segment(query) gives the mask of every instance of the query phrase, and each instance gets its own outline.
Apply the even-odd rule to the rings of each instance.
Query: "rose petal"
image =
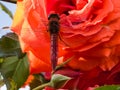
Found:
[[[41,60],[37,57],[31,52],[28,52],[28,54],[30,65],[30,73],[33,74],[39,73],[42,72],[50,72],[51,71],[51,67],[50,62],[49,60],[47,63],[42,60]]]
[[[24,17],[23,19],[24,15],[24,7],[22,2],[17,2],[17,9],[14,16],[13,21],[11,28],[11,29],[19,35],[20,33],[20,31],[22,27],[23,21],[24,23]]]

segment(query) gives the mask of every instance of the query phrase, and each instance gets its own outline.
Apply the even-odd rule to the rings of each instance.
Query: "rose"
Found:
[[[97,84],[99,85],[106,84],[113,84],[120,83],[120,82],[115,79],[120,76],[119,75],[119,71],[120,72],[119,68],[115,68],[120,59],[119,57],[120,55],[120,36],[119,38],[120,30],[120,24],[119,26],[120,20],[120,1],[116,0],[61,0],[38,0],[33,0],[19,0],[17,10],[14,19],[12,27],[13,31],[17,33],[18,34],[22,49],[25,52],[27,52],[29,58],[30,64],[30,72],[31,74],[43,72],[51,71],[51,67],[49,57],[50,46],[49,45],[50,40],[49,38],[49,34],[45,33],[40,33],[46,31],[46,26],[42,23],[47,23],[43,21],[47,21],[47,17],[51,11],[58,13],[59,13],[61,19],[60,20],[60,26],[61,24],[60,32],[60,36],[62,40],[61,42],[59,39],[59,60],[63,61],[67,60],[72,57],[73,57],[71,61],[65,66],[68,66],[74,70],[84,74],[74,78],[73,81],[68,82],[66,86],[68,88],[71,83],[76,86],[76,80],[80,79],[80,82],[77,83],[79,89],[80,88],[88,88],[89,86],[93,86]],[[100,79],[101,75],[102,73],[102,79],[101,77]],[[107,71],[105,70],[109,70],[109,72]],[[47,6],[47,11],[46,9]],[[108,72],[107,74],[105,73]]]
[[[86,1],[88,0],[83,0],[83,2],[79,0],[76,0],[76,9],[74,10],[68,11],[69,15],[68,16],[64,15],[63,17],[61,14],[61,24],[65,26],[66,25],[70,27],[66,28],[68,27],[62,28],[61,26],[61,36],[67,44],[69,47],[65,49],[69,52],[65,55],[64,56],[64,60],[66,60],[72,56],[74,56],[74,58],[68,65],[73,68],[76,69],[85,70],[89,70],[95,67],[99,66],[104,70],[111,70],[119,61],[119,50],[120,40],[119,36],[120,32],[120,25],[119,27],[120,19],[120,8],[118,4],[119,2],[115,0],[92,0]]]
[[[67,16],[63,16],[61,19],[61,24],[69,26],[69,28],[66,27],[61,29],[61,35],[65,42],[69,45],[68,54],[64,55],[65,59],[66,60],[72,56],[76,55],[75,56],[74,60],[72,60],[69,64],[72,68],[77,69],[88,70],[99,65],[102,69],[109,69],[109,70],[116,65],[119,61],[119,59],[115,59],[120,55],[116,55],[119,53],[114,52],[114,54],[113,55],[113,51],[115,47],[117,50],[119,48],[115,46],[118,45],[119,45],[119,37],[118,39],[119,33],[118,35],[119,31],[120,28],[118,24],[119,24],[119,20],[120,8],[117,4],[119,3],[118,1],[108,0],[102,1],[104,0],[93,0],[89,1],[85,0],[82,1],[76,0],[76,7],[74,7],[75,3],[74,2],[71,6],[75,8],[76,8],[76,10],[66,11],[71,9],[67,7],[71,5],[68,2],[66,6],[67,8],[61,4],[63,3],[62,0],[58,0],[53,6],[53,8],[57,8],[56,12],[61,13],[62,13],[66,12],[70,14]],[[62,8],[62,6],[64,7],[64,9],[60,9]],[[73,53],[70,52],[74,51],[73,52]],[[110,48],[113,47],[114,47],[114,48]],[[117,36],[116,34],[117,32]],[[109,42],[109,46],[108,44]],[[111,54],[112,52],[112,56]]]
[[[33,2],[29,0],[18,1],[18,8],[16,13],[14,19],[12,27],[13,31],[17,33],[19,37],[21,44],[21,46],[24,52],[27,52],[30,62],[30,67],[31,73],[39,73],[43,71],[50,71],[51,69],[49,57],[50,46],[49,34],[45,33],[40,33],[45,31],[47,27],[43,24],[44,22],[42,21],[47,21],[47,15],[52,11],[59,13],[61,18],[60,21],[61,27],[60,31],[60,35],[62,39],[67,45],[67,46],[61,41],[63,43],[60,43],[59,48],[59,57],[62,56],[64,61],[65,60],[66,60],[73,56],[75,57],[68,63],[68,66],[72,67],[73,69],[88,70],[89,70],[95,67],[99,66],[104,70],[113,68],[119,61],[119,53],[120,51],[118,50],[120,42],[119,40],[120,28],[119,24],[120,22],[120,8],[119,6],[120,2],[116,0],[65,0],[67,1],[59,0],[42,0],[38,2],[38,0],[34,0]],[[52,3],[54,4],[49,4]],[[47,6],[47,11],[46,9]],[[19,15],[19,20],[18,18]]]

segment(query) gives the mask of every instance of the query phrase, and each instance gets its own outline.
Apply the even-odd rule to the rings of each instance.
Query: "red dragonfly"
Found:
[[[61,25],[62,27],[66,27],[62,25],[59,23],[60,18],[58,14],[53,13],[48,16],[48,21],[46,21],[43,19],[40,20],[44,22],[43,23],[45,27],[42,28],[45,28],[46,26],[46,30],[50,33],[50,44],[51,42],[50,46],[50,50],[51,48],[50,53],[50,58],[52,66],[52,68],[54,71],[57,64],[58,58],[58,40],[59,40],[66,46],[70,46],[68,44],[64,42],[64,41],[61,37],[59,32],[60,30]],[[46,33],[46,31],[44,32],[40,32],[42,33]]]
[[[64,27],[69,28],[68,26],[65,26],[58,22],[61,22],[59,21],[60,19],[59,15],[55,13],[51,13],[48,17],[48,21],[45,21],[45,19],[41,18],[42,24],[44,24],[43,28],[46,28],[45,32],[40,32],[42,33],[46,33],[48,31],[50,34],[50,58],[52,66],[52,70],[55,70],[56,64],[57,66],[58,56],[58,40],[59,40],[66,46],[70,46],[65,42],[64,41],[61,37],[60,34],[59,30],[60,32],[60,27]],[[42,28],[41,25],[40,27]]]
[[[60,16],[59,18],[58,14],[50,14],[48,18],[49,22],[48,20],[48,30],[50,34],[51,44],[51,54],[50,52],[51,59],[50,57],[52,65],[52,69],[54,70],[57,64],[58,54],[58,35],[60,27],[59,22]]]
[[[43,19],[45,18],[40,18],[41,21],[43,25],[39,26],[41,28],[45,30],[39,31],[39,28],[38,30],[37,28],[38,32],[42,33],[46,33],[49,32],[50,36],[50,59],[52,66],[52,70],[55,70],[56,64],[57,66],[58,56],[58,40],[59,40],[66,46],[70,46],[66,43],[65,43],[63,39],[61,38],[60,33],[61,32],[59,32],[61,27],[66,27],[64,26],[63,26],[59,20],[60,20],[60,19],[59,15],[55,13],[51,13],[48,17],[48,20]],[[30,22],[32,22],[31,20]]]

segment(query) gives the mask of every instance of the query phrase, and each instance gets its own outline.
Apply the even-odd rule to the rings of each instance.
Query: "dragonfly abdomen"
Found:
[[[57,64],[58,56],[58,35],[56,34],[51,34],[51,61],[53,70],[54,70]]]

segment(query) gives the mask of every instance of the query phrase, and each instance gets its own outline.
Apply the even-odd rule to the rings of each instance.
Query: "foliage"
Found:
[[[18,41],[15,40],[18,39],[15,37],[17,36],[13,33],[11,33],[12,37],[11,35],[10,37],[10,33],[4,36],[0,39],[0,49],[1,53],[0,51],[0,57],[4,57],[15,56],[15,55],[19,57],[21,57],[22,52],[21,51],[20,46]],[[14,38],[16,38],[17,39],[13,39]]]
[[[118,85],[104,85],[106,86],[101,86],[101,87],[94,89],[97,90],[120,90],[120,86]]]
[[[18,1],[16,0],[0,0],[3,1],[11,3],[16,3]]]
[[[12,12],[3,4],[0,2],[0,8],[6,13],[11,17],[9,18],[13,18]]]
[[[13,88],[13,86],[17,88],[17,89],[21,87],[23,85],[27,78],[29,74],[29,65],[26,54],[24,53],[22,53],[20,46],[18,41],[15,41],[18,39],[15,39],[16,37],[14,33],[10,33],[4,36],[0,39],[0,52],[1,50],[0,55],[1,60],[0,67],[0,71],[3,77],[3,80],[6,82],[4,82],[7,86],[8,90],[9,89]],[[14,36],[14,40],[13,38]]]

